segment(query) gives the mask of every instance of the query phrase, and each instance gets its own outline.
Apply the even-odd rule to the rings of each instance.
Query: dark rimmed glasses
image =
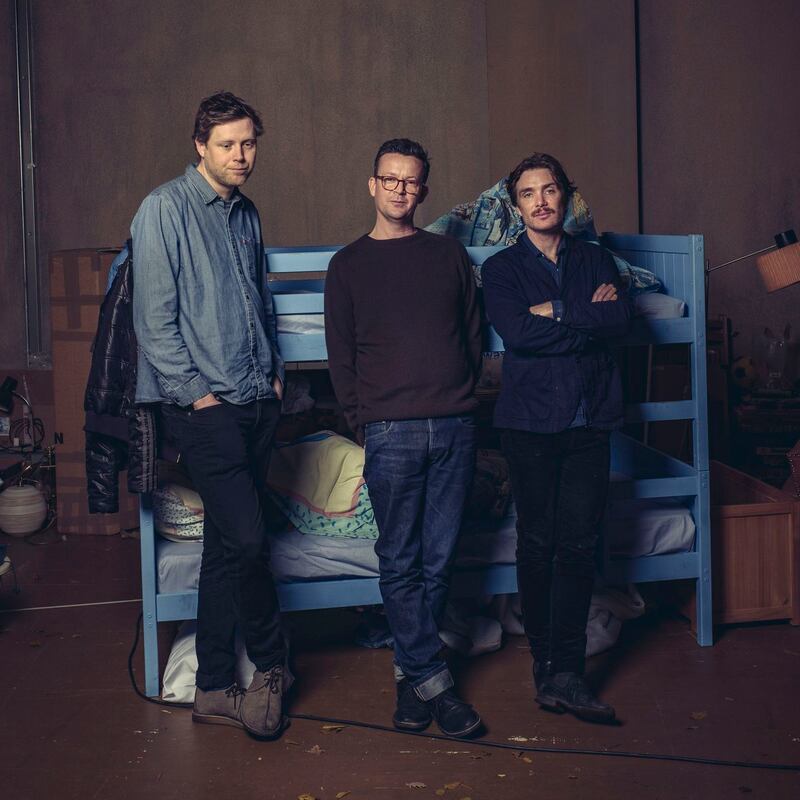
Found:
[[[394,176],[374,175],[375,179],[380,181],[384,189],[388,191],[395,191],[399,185],[403,183],[403,191],[411,195],[415,195],[419,194],[423,185],[418,180],[413,178],[409,179],[401,179]]]

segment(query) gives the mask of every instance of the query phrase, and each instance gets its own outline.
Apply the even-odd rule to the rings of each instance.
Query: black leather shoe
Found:
[[[481,719],[477,712],[467,703],[459,699],[452,689],[447,689],[432,699],[427,701],[426,704],[441,731],[448,736],[459,738],[467,738],[478,730],[483,725]]]
[[[393,723],[396,728],[406,730],[421,731],[426,729],[432,721],[432,716],[425,702],[420,699],[405,677],[397,685],[397,703],[395,712],[393,716]]]
[[[588,721],[602,723],[611,723],[615,721],[615,710],[609,705],[603,703],[597,699],[582,676],[572,672],[564,672],[546,676],[537,689],[536,702],[544,709],[558,713],[570,712],[579,718]]]

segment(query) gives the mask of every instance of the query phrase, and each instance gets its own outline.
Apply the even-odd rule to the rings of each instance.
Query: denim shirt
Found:
[[[167,402],[186,407],[210,392],[235,404],[276,397],[270,383],[275,375],[284,380],[283,362],[278,352],[276,319],[266,279],[266,268],[259,216],[252,202],[236,191],[226,203],[195,168],[190,164],[183,175],[155,190],[145,198],[132,223],[134,288],[133,313],[139,352],[136,399],[138,403]]]

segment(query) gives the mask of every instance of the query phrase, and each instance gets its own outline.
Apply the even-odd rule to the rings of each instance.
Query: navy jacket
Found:
[[[619,428],[623,420],[623,400],[619,370],[608,349],[605,340],[625,334],[629,326],[631,306],[610,253],[597,245],[580,241],[567,235],[560,287],[553,276],[540,264],[529,245],[521,239],[514,245],[489,258],[483,265],[482,282],[487,313],[505,346],[501,392],[495,408],[495,426],[542,433],[555,433],[570,427],[582,397],[588,426],[603,429]],[[562,300],[564,313],[558,320],[532,315],[528,307],[553,300]],[[618,301],[591,303],[594,291],[601,283],[614,283],[618,290]]]

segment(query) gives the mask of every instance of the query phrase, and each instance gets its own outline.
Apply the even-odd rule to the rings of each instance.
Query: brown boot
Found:
[[[196,688],[192,717],[193,721],[198,723],[226,725],[242,728],[241,714],[244,691],[234,682],[229,688],[221,690],[207,691]]]
[[[264,739],[277,738],[288,724],[288,719],[283,715],[282,706],[285,678],[283,665],[277,665],[264,672],[256,671],[252,681],[245,694],[242,704],[240,718],[245,728],[251,735]]]

